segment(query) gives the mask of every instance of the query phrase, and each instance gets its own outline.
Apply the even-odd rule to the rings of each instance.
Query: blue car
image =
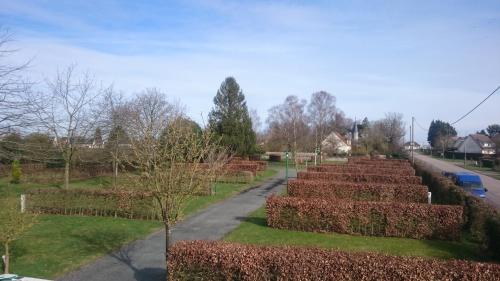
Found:
[[[457,172],[453,173],[447,172],[443,172],[443,176],[444,175],[450,178],[459,186],[460,186],[475,196],[482,198],[486,197],[487,188],[484,187],[480,178],[479,175],[469,172]]]

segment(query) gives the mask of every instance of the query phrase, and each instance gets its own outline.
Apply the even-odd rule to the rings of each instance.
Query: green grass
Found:
[[[217,183],[214,189],[215,190],[215,194],[211,196],[202,196],[196,197],[188,202],[183,212],[185,216],[191,214],[216,202],[223,200],[232,196],[250,187],[255,186],[261,183],[270,177],[274,176],[278,171],[272,168],[268,168],[267,170],[259,174],[254,178],[254,182],[247,184],[221,183]]]
[[[46,215],[41,215],[37,224],[22,237],[13,243],[11,263],[11,272],[22,275],[44,278],[54,278],[64,273],[75,269],[82,265],[127,243],[145,236],[161,228],[161,223],[153,221],[130,220],[117,218]],[[188,202],[184,210],[185,217],[211,204],[228,198],[250,187],[257,185],[278,172],[270,168],[256,177],[254,183],[248,184],[216,183],[216,194],[212,196],[199,196]],[[10,184],[7,178],[0,178],[0,196],[18,196],[29,188],[55,187],[58,185],[44,184]],[[70,188],[107,188],[111,183],[109,177],[101,177],[82,181],[73,181]]]
[[[266,225],[266,217],[264,208],[260,208],[249,216],[240,226],[223,239],[227,241],[247,244],[270,245],[274,245],[283,246],[283,245],[326,248],[347,251],[375,252],[392,255],[407,256],[417,256],[447,259],[453,258],[462,259],[481,260],[482,256],[476,244],[467,241],[457,242],[430,240],[422,240],[401,238],[385,237],[359,236],[330,233],[316,233],[284,230],[271,228]]]
[[[11,271],[19,275],[32,276],[43,278],[53,278],[74,269],[95,258],[118,248],[126,243],[145,236],[162,227],[160,222],[95,217],[78,217],[47,215],[39,216],[39,222],[20,239],[13,244],[11,262]]]

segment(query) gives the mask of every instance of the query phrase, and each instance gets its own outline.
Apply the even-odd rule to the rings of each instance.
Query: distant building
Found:
[[[461,140],[457,140],[454,145],[456,145],[455,153],[462,153],[484,155],[492,155],[496,154],[496,145],[488,136],[480,134],[471,134]]]
[[[404,145],[404,149],[408,151],[412,150],[412,146],[413,146],[413,150],[419,150],[421,149],[421,145],[416,142],[406,142]]]
[[[347,154],[351,152],[351,142],[348,138],[341,136],[338,132],[334,131],[328,135],[322,142],[323,151],[327,153],[328,154]]]

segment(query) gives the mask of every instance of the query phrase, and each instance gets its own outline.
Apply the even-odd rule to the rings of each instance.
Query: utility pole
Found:
[[[464,140],[464,168],[466,167],[466,163],[467,147],[467,135]]]

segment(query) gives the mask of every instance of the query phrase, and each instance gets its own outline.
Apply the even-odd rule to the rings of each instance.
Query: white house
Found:
[[[420,144],[419,144],[416,142],[406,142],[404,145],[404,149],[408,151],[410,151],[412,148],[413,146],[413,150],[420,150],[421,148]]]
[[[496,145],[488,136],[480,134],[471,134],[464,138],[461,142],[457,144],[457,148],[456,152],[461,153],[479,154],[486,155],[494,155],[496,152]]]
[[[328,135],[322,142],[323,151],[324,151],[330,154],[347,154],[351,152],[351,141],[347,138],[342,137],[342,136],[338,133],[334,131]]]

